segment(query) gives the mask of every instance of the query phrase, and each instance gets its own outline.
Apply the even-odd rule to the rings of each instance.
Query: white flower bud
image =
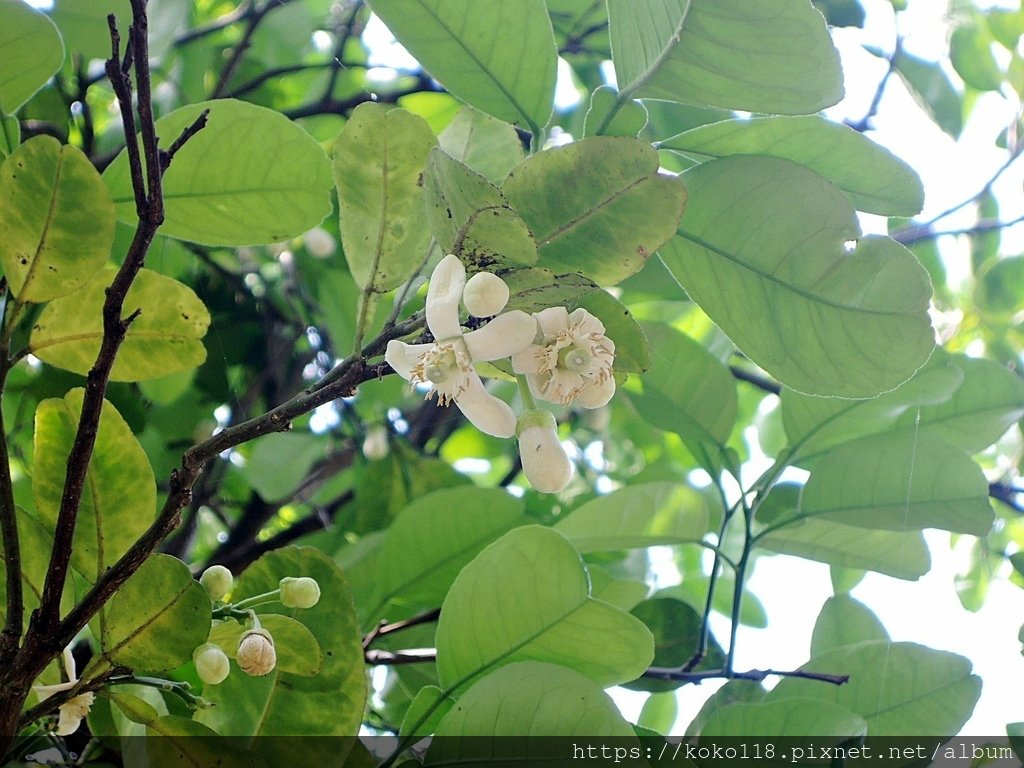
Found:
[[[519,448],[524,472],[531,485],[537,490],[544,493],[558,493],[567,486],[573,474],[573,466],[559,440],[556,431],[556,423],[553,415],[541,408],[524,413],[517,421],[517,433],[519,441]]]
[[[285,577],[280,580],[280,601],[285,607],[306,609],[315,606],[319,600],[321,594],[319,586],[315,579],[307,577]]]
[[[479,272],[471,277],[467,282],[463,294],[463,302],[470,315],[477,317],[488,317],[496,315],[504,308],[508,301],[511,292],[504,280],[492,273],[486,272]]]
[[[230,671],[230,665],[228,657],[220,647],[213,643],[205,643],[196,648],[193,654],[193,660],[199,677],[206,684],[215,685],[221,683],[228,675]]]
[[[276,653],[273,640],[269,632],[263,629],[252,629],[247,631],[241,636],[236,654],[236,661],[243,672],[255,676],[262,676],[270,673],[276,665]]]
[[[223,599],[230,591],[233,585],[233,577],[229,569],[221,565],[213,565],[206,569],[201,576],[199,580],[201,585],[205,588],[211,600],[216,601]]]
[[[368,428],[362,447],[365,458],[371,461],[381,460],[387,456],[390,449],[388,439],[388,429],[379,423]]]
[[[316,227],[306,232],[303,237],[305,246],[308,252],[312,255],[319,258],[326,258],[334,254],[336,247],[336,242],[334,237],[324,229],[320,227]]]

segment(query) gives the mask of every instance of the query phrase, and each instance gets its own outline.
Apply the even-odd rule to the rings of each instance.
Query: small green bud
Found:
[[[215,685],[221,683],[228,675],[230,671],[229,659],[221,648],[213,643],[204,643],[196,648],[193,653],[193,660],[200,679],[206,684]]]
[[[230,571],[225,567],[221,565],[213,565],[206,569],[201,576],[199,580],[210,596],[211,600],[217,601],[222,599],[229,593],[233,586],[233,577]]]
[[[320,589],[316,580],[308,577],[285,577],[280,580],[280,599],[283,606],[291,608],[310,608],[316,605],[320,598]]]
[[[236,661],[244,673],[254,676],[262,676],[270,673],[276,665],[276,653],[273,640],[269,632],[260,628],[248,630],[241,636],[236,654]]]

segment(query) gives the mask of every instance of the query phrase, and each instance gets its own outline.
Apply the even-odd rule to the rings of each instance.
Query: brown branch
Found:
[[[441,609],[436,608],[431,610],[401,621],[390,623],[382,621],[362,639],[362,646],[364,651],[379,638],[425,624],[433,623],[439,620]]]
[[[714,679],[744,680],[760,682],[771,676],[797,678],[818,681],[839,686],[849,682],[849,675],[840,675],[799,670],[783,671],[770,669],[760,670],[751,670],[744,672],[731,672],[724,670],[711,670],[696,672],[684,671],[680,668],[668,668],[650,667],[642,677],[659,680],[699,684],[705,680]]]
[[[230,56],[222,69],[210,98],[216,99],[231,95],[228,90],[228,84],[234,72],[244,55],[251,45],[253,36],[264,19],[271,11],[284,6],[295,0],[268,0],[261,6],[252,8],[245,16],[246,26],[241,39],[233,48]]]

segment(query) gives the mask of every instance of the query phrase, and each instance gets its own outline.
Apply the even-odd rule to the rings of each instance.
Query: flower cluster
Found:
[[[596,408],[608,403],[615,391],[613,368],[615,348],[600,320],[581,307],[570,313],[566,307],[550,307],[532,315],[519,310],[503,311],[509,299],[509,288],[499,276],[481,271],[467,281],[465,267],[455,255],[449,255],[441,260],[431,275],[426,298],[426,321],[434,343],[410,344],[395,340],[388,343],[385,358],[396,372],[411,383],[429,386],[427,398],[436,397],[439,406],[454,403],[471,423],[486,434],[502,438],[517,436],[526,477],[541,492],[560,492],[569,482],[573,468],[559,441],[553,415],[532,405],[534,398],[562,405]],[[510,358],[514,372],[527,382],[523,397],[529,409],[517,418],[509,404],[487,391],[473,362],[490,362]],[[476,330],[466,332],[459,320],[460,302],[471,317],[491,320]]]

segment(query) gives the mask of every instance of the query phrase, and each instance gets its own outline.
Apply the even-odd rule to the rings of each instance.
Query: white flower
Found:
[[[540,329],[541,341],[512,356],[513,369],[518,373],[527,375],[530,387],[536,396],[548,401],[566,405],[574,402],[585,408],[596,408],[606,404],[615,392],[615,384],[612,374],[615,345],[605,334],[605,326],[586,309],[578,308],[570,314],[565,307],[551,307],[534,314]]]
[[[550,412],[540,409],[525,412],[518,420],[517,427],[520,455],[524,472],[531,485],[537,490],[544,493],[558,493],[567,486],[573,474],[573,466],[557,436],[555,419]]]
[[[473,361],[486,362],[508,357],[527,347],[536,338],[536,321],[524,312],[515,310],[500,315],[479,329],[464,334],[459,322],[459,305],[466,282],[465,267],[455,255],[447,255],[437,266],[431,275],[426,300],[426,323],[436,343],[411,345],[395,340],[388,343],[385,359],[399,375],[413,383],[431,384],[428,398],[436,395],[439,404],[447,406],[453,401],[471,423],[483,432],[498,437],[511,437],[515,431],[515,416],[508,404],[488,393],[473,366]]]
[[[94,695],[91,691],[77,695],[59,706],[59,717],[56,734],[60,736],[67,736],[73,734],[78,728],[81,722],[87,715],[94,700]],[[63,664],[68,678],[67,682],[51,685],[34,685],[32,688],[42,701],[58,693],[69,690],[78,684],[78,678],[76,672],[76,665],[69,645],[64,649],[62,656]]]

